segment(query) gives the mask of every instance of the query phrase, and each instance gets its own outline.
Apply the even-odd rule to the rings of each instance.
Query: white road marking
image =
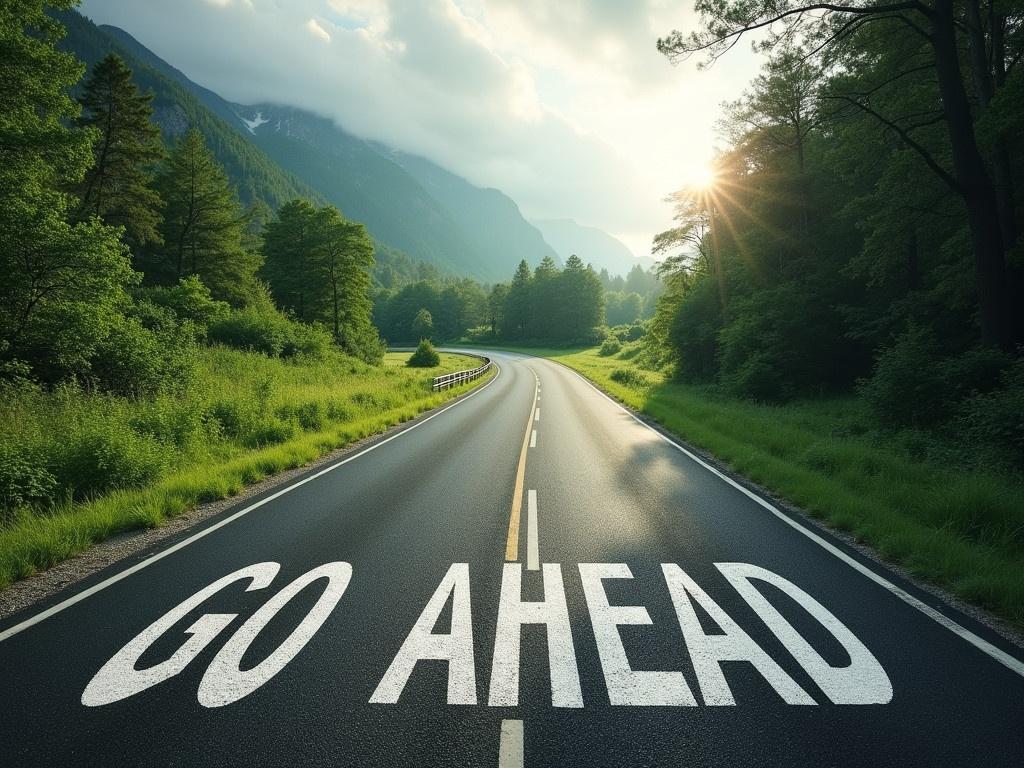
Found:
[[[596,392],[641,425],[654,433],[661,439],[678,450],[699,465],[750,498],[790,527],[802,534],[844,563],[934,621],[957,635],[1010,670],[1024,677],[1024,661],[1014,657],[922,601],[852,557],[803,524],[783,513],[772,504],[715,468],[681,445],[648,424],[603,391],[581,374],[563,364],[557,363],[590,386]]]
[[[697,702],[680,671],[637,671],[632,669],[618,630],[618,626],[651,625],[653,621],[644,606],[610,605],[601,580],[608,579],[633,579],[632,573],[626,564],[590,564],[582,563],[578,566],[611,705],[664,706],[695,706]]]
[[[531,449],[536,447],[537,433],[535,429],[531,433],[530,445]]]
[[[583,708],[581,687],[560,565],[546,562],[543,567],[544,600],[539,602],[523,602],[521,596],[522,564],[505,562],[503,572],[491,673],[488,704],[493,707],[518,705],[519,697],[521,631],[524,624],[542,624],[546,631],[553,707]]]
[[[448,680],[447,703],[451,705],[468,705],[477,703],[473,646],[469,568],[468,563],[454,563],[450,568],[414,625],[395,658],[369,700],[370,704],[396,704],[416,665],[421,660],[445,660],[448,664]],[[448,596],[452,597],[451,633],[434,633],[433,630],[448,602]]]
[[[523,743],[524,737],[523,720],[502,720],[501,727],[498,768],[521,768],[524,764],[524,752]]]
[[[528,490],[528,519],[527,542],[527,569],[533,571],[539,570],[539,558],[537,494],[535,490]]]
[[[207,527],[193,535],[112,576],[1,632],[0,641],[5,640],[103,590],[160,560],[182,549],[287,493],[328,473],[406,434],[479,394],[497,380],[501,373],[501,367],[496,365],[497,373],[493,378],[481,387],[438,411],[412,424],[396,434],[387,437],[344,459],[298,481],[244,508],[224,519]]]
[[[535,416],[534,420],[539,422],[540,416],[540,409],[538,406],[535,412]]]

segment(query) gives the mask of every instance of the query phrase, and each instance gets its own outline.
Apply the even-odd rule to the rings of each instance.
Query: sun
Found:
[[[707,189],[715,185],[717,177],[716,171],[711,164],[703,164],[694,171],[691,182],[692,186],[703,189]]]

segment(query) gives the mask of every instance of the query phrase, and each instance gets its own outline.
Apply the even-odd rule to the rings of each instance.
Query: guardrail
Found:
[[[492,367],[492,362],[489,358],[483,357],[484,364],[474,369],[463,370],[432,378],[432,390],[437,391],[450,388],[466,382],[474,380],[478,378],[488,371]]]

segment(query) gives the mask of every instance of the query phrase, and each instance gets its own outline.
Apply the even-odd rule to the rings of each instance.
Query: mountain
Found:
[[[541,232],[545,240],[552,245],[563,260],[574,254],[593,266],[595,270],[607,269],[610,275],[618,275],[625,276],[637,263],[646,269],[654,265],[655,261],[650,258],[637,257],[618,239],[598,228],[581,225],[570,219],[554,219],[550,220],[533,220],[532,224]]]
[[[140,56],[140,45],[129,46],[119,37],[112,36],[107,28],[100,28],[76,12],[55,12],[69,33],[59,44],[62,49],[72,52],[90,67],[109,53],[118,53],[133,71],[133,77],[142,91],[153,92],[154,121],[161,127],[166,140],[183,134],[191,125],[198,129],[238,190],[241,200],[248,205],[258,201],[274,209],[290,199],[301,196],[322,202],[323,197],[309,185],[283,170],[252,142],[246,139],[224,115],[216,113],[162,68],[153,66],[154,55]]]
[[[558,258],[537,229],[524,219],[515,202],[496,189],[482,189],[428,161],[349,134],[330,120],[297,108],[268,104],[238,105],[193,81],[120,28],[105,25],[92,30],[108,39],[108,48],[117,50],[133,66],[140,63],[150,75],[160,75],[205,108],[208,117],[217,119],[217,128],[229,127],[231,133],[258,150],[288,176],[297,179],[323,199],[337,206],[347,218],[364,223],[379,244],[431,263],[448,272],[489,282],[508,279],[522,257],[535,264],[546,254]]]
[[[537,228],[523,217],[517,204],[501,191],[493,188],[480,188],[424,158],[393,150],[389,156],[414,177],[430,194],[448,208],[475,253],[488,253],[488,260],[499,264],[515,266],[523,258],[535,265],[545,256],[550,256],[557,262],[562,260]],[[512,274],[507,270],[493,279],[507,280]]]

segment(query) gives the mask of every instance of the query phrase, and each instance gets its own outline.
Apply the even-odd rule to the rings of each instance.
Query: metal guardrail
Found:
[[[478,378],[488,371],[492,367],[492,362],[489,358],[483,357],[484,364],[474,369],[463,370],[432,378],[432,390],[437,391],[450,388],[466,382],[474,380]]]

